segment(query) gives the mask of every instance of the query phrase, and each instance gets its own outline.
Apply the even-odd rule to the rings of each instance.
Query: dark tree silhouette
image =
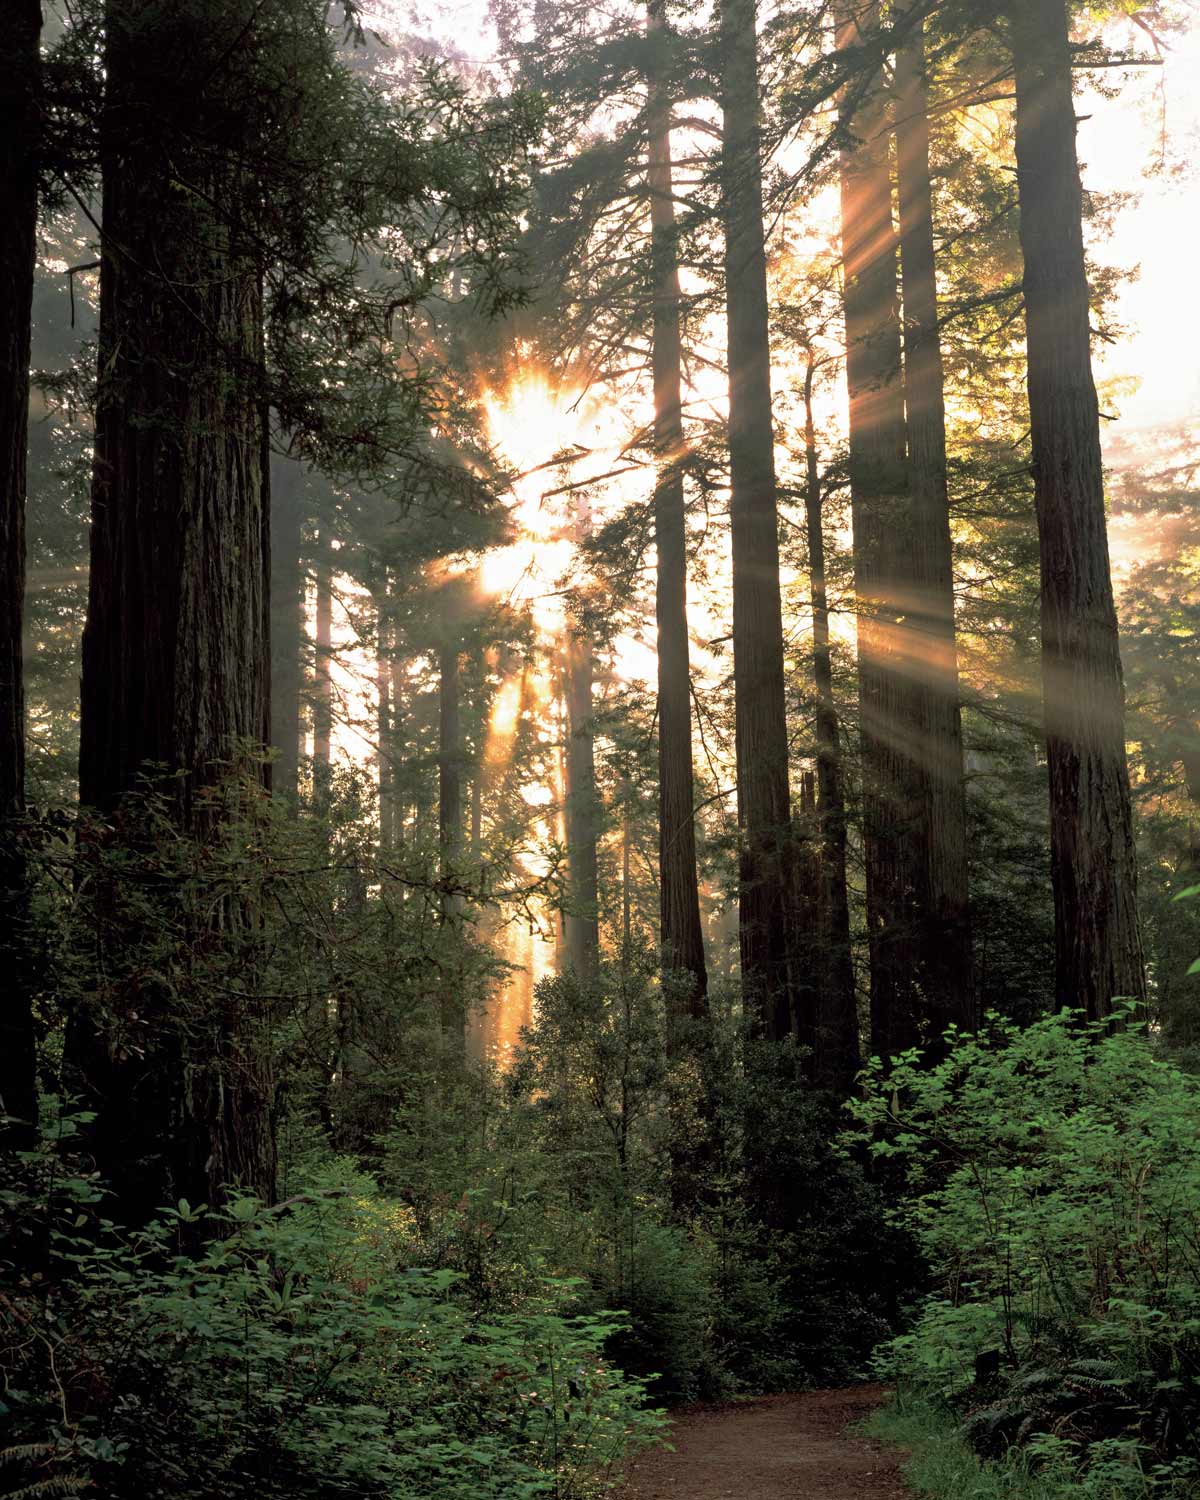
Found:
[[[0,1126],[0,1143],[28,1146],[38,1114],[31,985],[24,935],[28,909],[27,863],[19,826],[24,807],[25,723],[22,634],[25,579],[25,511],[31,315],[36,244],[41,11],[37,0],[17,0],[9,19],[0,67],[0,262],[0,956],[4,993],[0,1006],[0,1114],[16,1123]]]
[[[683,466],[685,454],[681,385],[682,350],[679,281],[670,132],[670,95],[661,75],[665,64],[660,51],[649,82],[647,105],[648,171],[652,230],[654,434],[657,470],[655,494],[656,608],[658,659],[659,858],[661,943],[665,967],[693,975],[689,1010],[698,1017],[706,1012],[707,974],[699,902],[696,856],[690,671],[687,605],[687,546]],[[651,0],[647,10],[648,38],[661,49],[668,38],[662,0]]]
[[[1146,994],[1136,903],[1137,872],[1124,737],[1124,693],[1107,541],[1098,406],[1091,368],[1089,302],[1082,236],[1082,192],[1077,157],[1067,8],[1063,0],[1010,0],[1008,8],[1016,83],[1016,152],[1026,316],[1032,457],[1040,547],[1043,688],[1050,795],[1051,869],[1055,901],[1056,989],[1061,1004],[1082,1006],[1095,1019],[1110,1014],[1116,996],[1143,1000]]]
[[[268,740],[268,474],[263,373],[262,271],[236,210],[248,191],[235,150],[239,92],[225,65],[231,40],[253,26],[253,4],[156,6],[110,0],[105,15],[105,78],[108,101],[102,122],[103,224],[98,372],[88,609],[81,686],[80,798],[84,807],[110,817],[148,774],[157,781],[183,831],[203,838],[217,815],[203,793],[235,769],[261,775],[261,762],[239,759]],[[164,1201],[217,1201],[225,1184],[238,1182],[270,1199],[274,1173],[268,1066],[254,1020],[233,1001],[182,1024],[166,988],[150,984],[127,1001],[140,1018],[149,1007],[152,1035],[144,1049],[121,1047],[90,1015],[77,1014],[67,1050],[74,1077],[98,1111],[92,1146],[127,1222],[141,1221]],[[237,921],[228,903],[221,920]]]
[[[935,1038],[951,1023],[972,1025],[974,981],[968,890],[967,831],[945,434],[944,379],[938,315],[924,32],[921,22],[911,21],[896,53],[894,93],[907,447],[911,501],[908,531],[911,565],[904,624],[904,656],[915,690],[915,750],[923,787],[920,834],[925,858],[925,879],[919,895],[919,976],[924,1011]]]
[[[793,976],[795,915],[792,896],[794,858],[789,786],[776,485],[762,185],[755,0],[725,0],[720,8],[721,200],[726,295],[733,594],[735,725],[739,819],[742,843],[740,865],[740,935],[742,978],[747,1001],[766,1037],[783,1038],[794,1028]]]

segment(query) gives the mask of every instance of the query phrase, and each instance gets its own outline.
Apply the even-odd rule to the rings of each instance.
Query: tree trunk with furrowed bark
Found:
[[[854,549],[863,794],[863,827],[871,985],[871,1050],[886,1057],[923,1041],[920,998],[913,983],[920,965],[919,899],[924,877],[921,831],[923,789],[917,766],[913,691],[904,630],[910,498],[902,376],[896,235],[893,227],[886,102],[878,76],[873,78],[859,101],[852,84],[844,90],[840,105],[843,140],[840,158],[841,220],[849,409],[849,460]],[[871,46],[879,24],[879,8],[839,0],[839,47]]]
[[[226,804],[205,794],[236,771],[265,783],[261,753],[269,737],[269,496],[260,267],[223,210],[246,191],[236,164],[195,144],[198,113],[220,110],[217,41],[196,6],[146,8],[132,0],[108,0],[105,30],[106,102],[101,128],[103,227],[89,593],[81,683],[80,799],[105,820],[95,837],[115,849],[137,822],[121,805],[149,779],[183,837],[219,846]],[[203,979],[204,933],[196,930],[176,959],[189,1003],[181,1009],[176,989],[146,974],[127,975],[104,1013],[81,1006],[70,1020],[66,1060],[69,1079],[97,1114],[89,1145],[115,1193],[114,1216],[129,1224],[144,1221],[162,1203],[218,1201],[229,1182],[271,1198],[275,1182],[267,1024],[249,980],[215,991]],[[236,898],[221,897],[210,918],[226,941],[246,920]],[[153,892],[169,913],[185,894],[165,888]],[[134,842],[130,857],[154,860],[153,847]],[[114,946],[131,946],[129,929],[114,931]]]
[[[463,833],[463,753],[461,719],[461,678],[462,634],[454,614],[454,600],[450,599],[438,652],[438,825],[442,881],[447,887],[442,896],[443,920],[454,925],[460,922],[465,898],[453,887],[462,877]],[[453,1054],[465,1049],[466,1014],[459,985],[451,974],[444,977],[440,1005],[440,1021],[443,1037]]]
[[[317,539],[315,566],[314,669],[312,692],[313,763],[313,800],[318,811],[327,812],[331,793],[332,773],[333,686],[332,676],[333,626],[333,578],[334,560],[329,525],[323,521]]]
[[[304,629],[304,596],[301,552],[304,514],[305,474],[300,464],[291,458],[273,453],[271,463],[271,743],[276,753],[272,768],[273,790],[295,808],[298,791],[301,729],[302,669]]]
[[[564,646],[564,680],[566,704],[565,790],[565,830],[571,910],[565,914],[563,930],[566,961],[582,982],[594,980],[599,962],[599,892],[597,806],[592,695],[594,675],[593,648],[582,621],[569,618]]]
[[[790,805],[766,266],[764,238],[755,0],[723,0],[720,10],[722,140],[721,192],[726,290],[729,402],[728,434],[731,494],[735,731],[740,835],[740,948],[745,1001],[762,1035],[776,1039],[788,1036],[794,1025],[793,965],[795,916],[792,899],[794,856]]]
[[[804,387],[806,479],[806,524],[813,617],[813,681],[816,703],[816,813],[819,832],[817,926],[818,945],[811,1076],[816,1086],[838,1094],[848,1094],[861,1063],[846,874],[847,828],[840,724],[835,702],[822,513],[823,508],[813,404],[814,364],[808,361]]]
[[[911,559],[904,621],[905,659],[911,664],[917,768],[922,784],[920,840],[925,860],[924,881],[918,895],[919,983],[923,1018],[936,1038],[951,1024],[969,1027],[975,1022],[974,979],[968,891],[967,826],[945,434],[944,380],[938,312],[923,25],[912,23],[896,54],[894,98],[903,322],[904,386],[910,495],[909,554]]]
[[[1146,989],[1137,919],[1136,865],[1124,731],[1124,692],[1107,542],[1098,406],[1091,368],[1088,291],[1082,234],[1082,194],[1076,148],[1068,16],[1065,0],[1010,0],[1007,5],[1016,81],[1016,153],[1027,336],[1032,458],[1040,548],[1043,688],[1049,780],[1052,876],[1055,910],[1057,999],[1064,1005],[1083,1007],[1092,1019],[1108,1016],[1118,996],[1144,1001]]]
[[[686,1012],[695,1018],[707,1014],[707,974],[699,901],[696,853],[690,672],[687,603],[687,543],[683,467],[685,449],[682,413],[680,288],[677,256],[670,130],[670,100],[658,66],[650,76],[647,106],[648,172],[652,228],[654,429],[656,463],[655,516],[658,704],[660,936],[664,969],[693,976]],[[661,44],[667,39],[662,0],[651,0],[647,10],[649,36]]]
[[[0,1145],[24,1150],[33,1144],[37,1113],[32,983],[26,936],[28,913],[28,873],[21,828],[24,809],[25,721],[22,636],[25,580],[25,520],[31,312],[33,295],[37,214],[37,158],[40,69],[39,41],[42,19],[38,0],[18,0],[10,13],[0,63],[0,260],[0,967],[4,992],[0,1005],[0,1117],[7,1116],[11,1123],[0,1122]]]

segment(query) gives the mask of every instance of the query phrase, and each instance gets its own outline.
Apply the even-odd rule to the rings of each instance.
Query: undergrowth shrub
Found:
[[[627,1371],[649,1381],[667,1399],[713,1398],[728,1392],[728,1376],[713,1346],[714,1286],[699,1248],[682,1227],[665,1223],[644,1209],[629,1216],[629,1234],[608,1236],[605,1258],[597,1266],[596,1291],[600,1300],[621,1308],[628,1321],[610,1339],[610,1355]]]
[[[725,1338],[739,1374],[749,1386],[765,1379],[776,1387],[834,1383],[855,1378],[865,1368],[876,1345],[899,1326],[902,1307],[922,1274],[916,1247],[903,1226],[888,1217],[886,1201],[855,1160],[834,1145],[843,1122],[837,1104],[806,1089],[800,1081],[801,1057],[790,1044],[748,1043],[743,1067],[732,1075],[726,1098],[730,1170],[727,1194],[712,1225],[717,1242],[729,1240],[735,1253],[730,1269],[742,1283],[739,1290],[725,1278],[721,1301],[727,1309]],[[757,1337],[748,1339],[742,1327],[748,1301],[758,1303]],[[769,1277],[771,1320],[766,1324],[761,1273]]]
[[[654,1398],[673,1403],[850,1379],[864,1368],[875,1345],[897,1327],[900,1304],[917,1275],[914,1246],[902,1230],[886,1221],[883,1196],[832,1144],[840,1124],[835,1108],[806,1094],[797,1050],[748,1042],[738,1019],[717,1014],[712,1084],[687,1051],[668,1049],[656,954],[629,954],[585,985],[569,973],[539,985],[537,1015],[510,1075],[461,1080],[452,1091],[431,1078],[397,1109],[377,1154],[388,1192],[411,1203],[429,1263],[452,1267],[467,1276],[475,1294],[496,1306],[519,1294],[532,1269],[575,1281],[582,1310],[621,1309],[627,1322],[608,1342],[608,1356],[646,1382]]]
[[[666,1070],[654,960],[605,969],[597,983],[582,986],[573,975],[551,978],[538,987],[538,1017],[510,1074],[463,1077],[451,1089],[433,1083],[414,1090],[380,1138],[379,1163],[387,1189],[411,1203],[430,1261],[460,1270],[487,1305],[506,1305],[537,1274],[567,1279],[575,1288],[580,1312],[619,1308],[624,1322],[608,1337],[607,1357],[645,1382],[655,1399],[674,1402],[725,1393],[729,1382],[713,1352],[711,1290],[704,1253],[686,1225],[670,1221],[668,1144],[657,1105]]]
[[[933,1405],[919,1399],[893,1400],[872,1414],[866,1429],[873,1436],[905,1450],[904,1478],[918,1500],[1085,1500],[1183,1500],[1196,1494],[1191,1480],[1178,1464],[1145,1468],[1129,1450],[1128,1440],[1111,1440],[1095,1445],[1087,1469],[1081,1473],[1072,1445],[1048,1436],[1022,1450],[1013,1450],[998,1461],[980,1457],[966,1440],[954,1413],[941,1404]]]
[[[958,1410],[977,1449],[993,1457],[1018,1444],[1047,1464],[1152,1474],[1170,1483],[1193,1466],[1200,1407],[1200,1082],[1156,1054],[1149,1038],[1133,1028],[1111,1032],[1064,1011],[1021,1030],[993,1015],[979,1037],[956,1037],[945,1060],[927,1069],[910,1053],[889,1070],[873,1066],[868,1097],[856,1109],[862,1136],[875,1156],[900,1166],[909,1189],[899,1214],[928,1259],[936,1283],[910,1330],[886,1345],[877,1361],[882,1374]]]
[[[122,1237],[104,1217],[102,1189],[63,1152],[75,1122],[60,1121],[57,1140],[21,1157],[21,1176],[3,1186],[5,1222],[21,1255],[0,1263],[5,1444],[28,1445],[26,1484],[74,1475],[115,1499],[353,1495],[388,1500],[486,1500],[541,1496],[579,1500],[604,1488],[625,1455],[654,1436],[660,1418],[645,1406],[642,1386],[613,1367],[603,1352],[618,1320],[576,1312],[576,1288],[547,1276],[516,1307],[481,1311],[464,1292],[459,1272],[422,1265],[411,1209],[375,1196],[365,1178],[332,1188],[317,1183],[274,1209],[243,1197],[211,1216],[220,1234],[194,1255],[177,1251],[199,1210],[180,1203],[137,1234]]]

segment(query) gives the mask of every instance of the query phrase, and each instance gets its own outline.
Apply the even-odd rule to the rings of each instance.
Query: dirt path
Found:
[[[671,1439],[676,1451],[646,1453],[634,1466],[623,1500],[910,1500],[900,1475],[898,1454],[845,1429],[863,1418],[882,1400],[883,1387],[861,1387],[786,1395],[682,1414],[675,1420]]]

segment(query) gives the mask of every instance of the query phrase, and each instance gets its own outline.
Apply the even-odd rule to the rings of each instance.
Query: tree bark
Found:
[[[439,839],[448,868],[461,850],[463,813],[462,790],[462,763],[459,666],[460,642],[457,636],[440,644],[439,653]]]
[[[463,834],[462,749],[460,701],[460,673],[461,637],[448,626],[451,632],[439,645],[438,744],[439,789],[438,823],[442,880],[448,883],[460,878]],[[441,1024],[443,1036],[455,1055],[465,1050],[466,1030],[466,1009],[458,985],[451,983],[443,987],[441,999]],[[463,908],[463,896],[447,888],[442,897],[443,918],[449,923],[457,921]]]
[[[843,141],[840,156],[841,219],[849,426],[849,463],[853,530],[868,934],[871,981],[871,1039],[873,1052],[887,1056],[922,1042],[921,999],[915,980],[919,963],[919,900],[925,874],[920,844],[923,791],[917,767],[914,698],[903,627],[909,499],[897,281],[897,249],[892,217],[886,102],[879,77],[872,77],[858,106],[853,85],[843,92],[840,108]],[[839,48],[868,44],[879,23],[878,6],[838,0]]]
[[[321,813],[328,813],[332,784],[333,685],[332,680],[333,553],[328,526],[323,523],[318,534],[315,564],[314,672],[312,713],[313,735],[313,794],[315,808]]]
[[[664,969],[693,975],[686,1011],[696,1018],[707,1014],[707,973],[699,902],[696,852],[687,587],[687,545],[683,466],[686,455],[682,413],[680,288],[676,241],[670,130],[672,110],[661,57],[652,66],[647,99],[648,171],[652,232],[654,435],[657,474],[654,503],[657,562],[656,599],[658,702],[660,942]],[[662,47],[668,40],[663,0],[650,0],[647,9],[647,34]]]
[[[582,982],[595,979],[599,960],[599,899],[597,806],[594,755],[592,694],[594,667],[591,642],[581,621],[568,619],[564,656],[567,718],[565,768],[565,826],[571,909],[564,917],[565,959]]]
[[[631,954],[632,932],[632,895],[631,872],[632,838],[630,811],[631,789],[627,778],[623,777],[621,796],[622,817],[621,828],[621,844],[622,958],[623,964],[628,964]]]
[[[195,114],[222,110],[220,60],[194,14],[159,7],[150,22],[136,0],[108,0],[105,31],[106,102],[100,131],[103,186],[101,297],[88,611],[82,645],[80,802],[109,818],[144,776],[156,782],[185,835],[219,840],[223,806],[202,794],[233,771],[260,774],[259,752],[268,738],[269,491],[263,382],[261,277],[252,253],[238,238],[235,205],[248,191],[237,166],[196,144]],[[253,995],[207,992],[202,971],[190,999],[198,1013],[183,1015],[169,988],[136,976],[118,1002],[142,1047],[114,1046],[110,1026],[82,1010],[71,1018],[67,1067],[99,1113],[90,1141],[101,1171],[115,1187],[117,1216],[138,1223],[166,1201],[216,1202],[233,1181],[270,1199],[274,1177],[269,1046]],[[233,902],[223,901],[217,922],[236,925],[243,920]]]
[[[292,808],[296,805],[301,747],[302,651],[304,635],[304,597],[301,553],[304,512],[305,474],[299,462],[286,456],[272,454],[271,469],[271,743],[277,754],[273,766],[273,791],[287,799]]]
[[[945,435],[944,379],[938,315],[923,23],[911,24],[895,56],[895,108],[907,443],[911,492],[909,535],[912,566],[905,606],[904,659],[910,663],[916,700],[917,761],[923,784],[921,842],[925,857],[925,877],[920,897],[920,988],[931,1033],[939,1037],[951,1023],[970,1028],[975,1023],[974,980],[968,889],[967,827]]]
[[[1082,233],[1082,193],[1076,149],[1067,7],[1064,0],[1007,0],[1016,84],[1016,151],[1026,321],[1033,472],[1040,546],[1042,655],[1056,936],[1056,991],[1060,1004],[1082,1007],[1092,1019],[1109,1015],[1118,996],[1144,1001],[1146,990],[1136,906],[1136,866],[1124,732],[1124,693],[1109,562],[1097,399],[1091,369],[1088,291]]]
[[[834,694],[831,642],[822,514],[823,508],[813,404],[815,365],[810,357],[806,367],[804,390],[806,478],[805,505],[813,620],[813,670],[817,748],[816,807],[820,841],[818,905],[819,950],[812,1069],[812,1080],[817,1087],[848,1095],[860,1065],[856,993],[852,957],[846,870],[847,830],[840,727]]]
[[[385,859],[394,847],[396,814],[392,763],[393,745],[392,722],[392,659],[395,650],[394,628],[390,610],[388,573],[386,567],[376,602],[376,688],[377,790],[379,809],[379,852]]]
[[[723,0],[720,10],[722,141],[721,167],[728,348],[735,720],[739,823],[741,832],[739,921],[742,977],[746,1005],[764,1036],[779,1040],[793,1029],[794,914],[791,908],[793,857],[789,785],[765,247],[763,224],[755,0]]]
[[[22,638],[25,582],[25,522],[31,316],[36,248],[41,16],[39,0],[18,0],[11,13],[0,61],[0,275],[0,967],[4,975],[4,997],[0,1004],[0,1118],[0,1147],[27,1149],[35,1140],[37,1113],[35,1041],[27,932],[29,877],[20,826],[24,810],[25,722]]]

